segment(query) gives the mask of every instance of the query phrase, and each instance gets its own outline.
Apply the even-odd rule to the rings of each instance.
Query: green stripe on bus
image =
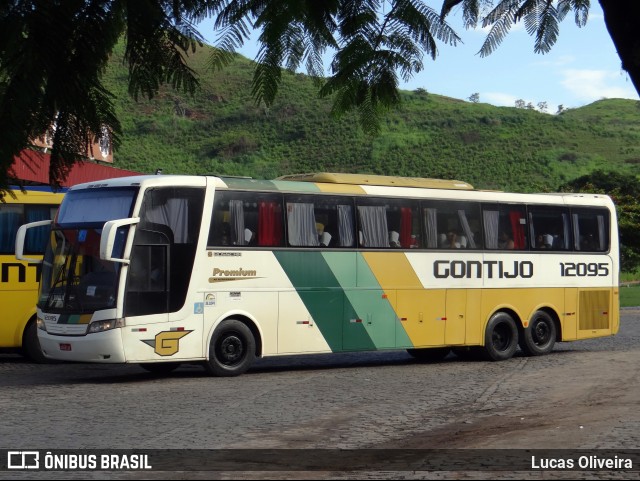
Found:
[[[355,350],[390,349],[401,347],[412,347],[412,342],[398,319],[391,300],[386,297],[385,293],[368,264],[361,254],[354,252],[288,252],[278,251],[275,255],[317,324],[325,339],[333,351],[342,350],[350,351]]]
[[[350,298],[351,303],[361,312],[366,312],[370,319],[366,326],[374,343],[378,349],[401,347],[412,347],[413,345],[404,328],[401,324],[394,308],[395,299],[388,299],[373,271],[363,256],[358,253],[357,264],[358,285],[360,289],[352,292]]]
[[[274,185],[272,181],[264,180],[259,180],[247,178],[242,178],[222,177],[222,179],[227,186],[231,189],[249,190],[278,191],[277,187]]]
[[[307,182],[294,182],[276,181],[242,178],[222,177],[222,179],[227,186],[231,189],[266,191],[281,191],[304,192],[320,192],[320,190],[316,184]]]
[[[276,251],[274,254],[298,293],[332,351],[369,349],[373,351],[376,347],[369,337],[368,331],[362,322],[350,322],[356,319],[351,315],[356,311],[345,294],[341,283],[321,252],[296,252]],[[354,260],[349,261],[349,256],[353,260],[356,253],[336,253],[344,256],[337,256],[334,260],[341,258],[345,265],[355,265]],[[344,268],[336,269],[339,275],[344,276]],[[341,280],[348,283],[348,279]]]
[[[273,181],[274,186],[280,190],[286,191],[303,192],[320,192],[320,190],[316,184],[308,182],[295,182],[277,181]]]

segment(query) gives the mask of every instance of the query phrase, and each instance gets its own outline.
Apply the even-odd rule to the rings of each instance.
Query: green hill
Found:
[[[258,178],[273,178],[283,174],[316,171],[364,172],[380,174],[460,179],[472,183],[475,187],[527,192],[553,190],[562,183],[597,169],[611,170],[629,175],[640,174],[640,111],[635,100],[603,100],[555,116],[531,110],[471,103],[422,91],[402,91],[402,106],[384,116],[381,135],[374,137],[364,135],[354,114],[337,119],[331,116],[331,100],[318,98],[316,85],[308,76],[285,72],[276,103],[270,108],[257,105],[251,96],[252,62],[242,56],[220,73],[207,68],[209,55],[207,46],[191,57],[191,66],[200,73],[201,87],[193,98],[165,88],[155,99],[136,102],[127,95],[127,72],[122,62],[122,50],[117,50],[106,74],[105,84],[113,94],[124,132],[114,158],[118,167],[152,173],[160,167],[164,173],[246,175]]]

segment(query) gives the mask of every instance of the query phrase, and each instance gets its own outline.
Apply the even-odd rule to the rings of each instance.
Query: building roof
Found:
[[[34,150],[23,150],[20,155],[16,156],[10,171],[10,177],[19,183],[48,185],[51,183],[49,176],[50,154]],[[139,175],[139,172],[132,171],[116,168],[109,165],[100,164],[89,160],[75,163],[67,177],[62,182],[62,186],[67,187],[80,183],[94,181],[109,178],[123,177],[135,175]]]

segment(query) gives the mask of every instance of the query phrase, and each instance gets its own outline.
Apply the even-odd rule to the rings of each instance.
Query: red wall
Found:
[[[45,184],[50,184],[49,173],[49,168],[50,154],[45,153],[32,150],[24,150],[20,155],[15,158],[9,174],[13,178],[19,181],[24,181]],[[78,162],[73,166],[67,178],[62,182],[62,186],[68,187],[76,184],[109,178],[122,177],[136,175],[140,175],[140,173],[121,169],[105,165],[101,165],[92,161]]]

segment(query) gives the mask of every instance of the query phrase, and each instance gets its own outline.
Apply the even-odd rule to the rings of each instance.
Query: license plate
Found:
[[[60,350],[63,351],[71,351],[72,349],[71,344],[65,343],[60,343],[59,346]]]

